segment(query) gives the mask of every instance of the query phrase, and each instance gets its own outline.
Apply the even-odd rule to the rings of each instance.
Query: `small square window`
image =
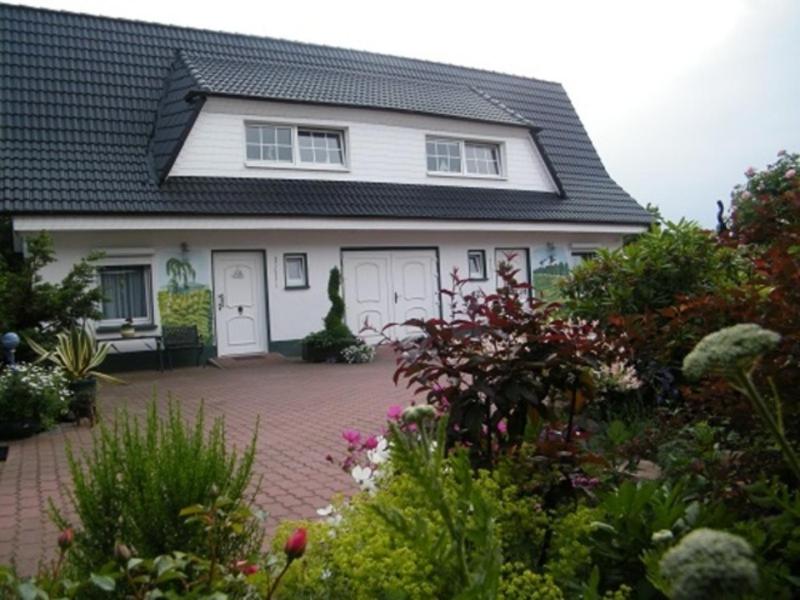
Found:
[[[285,289],[304,289],[309,287],[308,281],[307,260],[306,254],[302,253],[295,253],[291,254],[284,254],[284,263]]]
[[[146,324],[152,323],[151,269],[149,265],[122,265],[120,266],[106,266],[98,268],[99,283],[103,296],[101,311],[103,321],[107,324],[121,323],[128,319],[135,323]]]
[[[484,250],[468,250],[468,277],[470,280],[481,281],[487,280],[486,271],[486,256]]]

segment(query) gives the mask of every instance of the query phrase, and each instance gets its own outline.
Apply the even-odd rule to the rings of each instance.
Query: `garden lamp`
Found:
[[[3,348],[6,362],[13,368],[15,364],[15,359],[14,357],[16,348],[20,345],[20,340],[19,335],[13,332],[7,332],[0,337],[0,342]]]

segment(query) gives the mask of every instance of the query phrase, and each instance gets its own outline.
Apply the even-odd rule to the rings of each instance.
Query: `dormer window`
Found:
[[[247,153],[247,159],[252,160],[270,162],[293,162],[292,127],[265,125],[248,125],[246,129]]]
[[[428,137],[426,141],[427,163],[427,170],[429,174],[457,175],[483,177],[502,177],[502,170],[500,144],[487,142],[478,142],[445,138]]]
[[[300,154],[300,163],[344,165],[342,131],[317,130],[298,128],[298,142]]]
[[[253,123],[246,123],[245,128],[246,154],[246,165],[255,167],[330,169],[342,169],[346,166],[344,130],[312,128],[302,126]]]

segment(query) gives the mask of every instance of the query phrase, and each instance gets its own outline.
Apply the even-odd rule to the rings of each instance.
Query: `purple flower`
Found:
[[[393,420],[398,420],[401,416],[404,410],[402,406],[398,405],[391,405],[387,411],[387,415],[388,419]]]
[[[497,429],[501,434],[505,434],[507,431],[507,424],[505,419],[501,420],[497,423]]]
[[[365,441],[363,445],[365,449],[371,450],[375,449],[378,445],[378,441],[376,435],[370,435]]]
[[[349,445],[354,446],[358,445],[361,439],[361,435],[358,431],[351,429],[347,429],[342,432],[342,437],[347,441]]]
[[[748,178],[752,178],[756,173],[756,169],[755,171],[754,167],[750,166],[745,172],[745,174]]]
[[[787,152],[784,148],[777,153],[778,158],[779,157],[786,156]]]

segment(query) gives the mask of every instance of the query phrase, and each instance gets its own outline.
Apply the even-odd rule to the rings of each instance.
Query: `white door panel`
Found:
[[[349,328],[368,342],[379,342],[381,329],[392,321],[391,314],[389,281],[390,257],[382,254],[347,253],[343,260],[344,293],[346,305],[346,321]],[[370,331],[362,331],[366,327],[370,327]]]
[[[426,319],[438,316],[438,270],[435,251],[401,250],[377,251],[344,251],[343,258],[344,291],[348,326],[366,341],[376,343],[382,338],[377,332],[362,331],[366,322],[378,332],[388,323],[400,323],[410,319]],[[393,339],[402,338],[413,333],[412,328],[398,326],[385,331],[384,334]]]
[[[263,254],[259,252],[214,252],[214,279],[218,354],[222,356],[266,352],[266,308],[264,278]]]

